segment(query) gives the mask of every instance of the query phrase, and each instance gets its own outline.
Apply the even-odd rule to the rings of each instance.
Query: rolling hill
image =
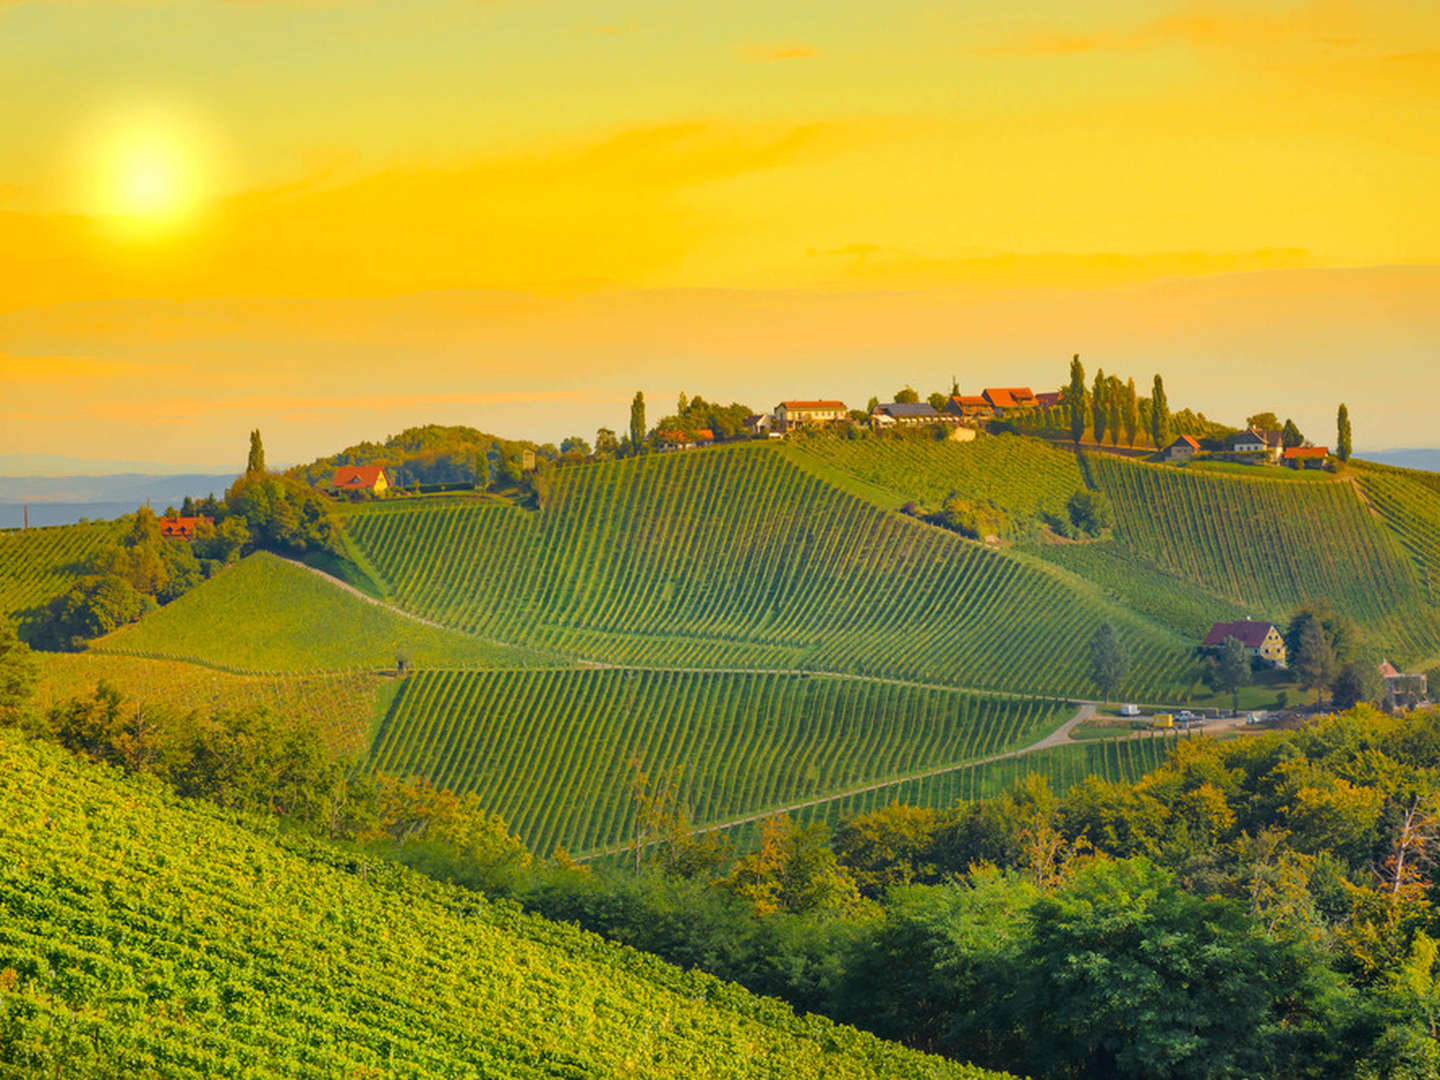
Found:
[[[204,805],[190,804],[49,747],[0,734],[0,943],[0,1072],[16,1076],[103,1076],[119,1078],[519,1077],[638,1076],[837,1078],[974,1078],[996,1074],[916,1053],[816,1017],[797,1017],[782,1004],[459,889],[256,822],[255,827]]]
[[[0,612],[12,621],[23,622],[28,612],[43,605],[53,597],[65,591],[76,576],[81,565],[94,556],[118,535],[119,528],[111,522],[0,532]]]

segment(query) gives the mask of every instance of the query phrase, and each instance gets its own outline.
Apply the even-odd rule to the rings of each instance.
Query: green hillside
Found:
[[[1427,598],[1433,604],[1440,604],[1440,475],[1365,463],[1355,462],[1352,471],[1360,488],[1372,508],[1398,536],[1417,562],[1425,585]]]
[[[94,642],[93,649],[105,652],[190,660],[238,671],[337,671],[394,667],[401,651],[413,666],[515,666],[540,660],[532,653],[495,644],[410,619],[356,596],[304,567],[262,551],[248,557],[140,621]]]
[[[784,1005],[585,934],[383,864],[377,866],[306,839],[249,831],[229,815],[169,798],[155,784],[130,782],[53,748],[0,735],[0,977],[0,1073],[11,1076],[138,1078],[505,1077],[637,1076],[846,1078],[977,1077],[994,1074],[919,1054],[815,1017],[798,1018]]]
[[[1240,606],[1251,616],[1282,620],[1307,600],[1325,599],[1357,621],[1375,643],[1415,656],[1430,656],[1440,645],[1440,619],[1410,553],[1350,483],[1343,480],[1286,482],[1154,465],[1103,455],[1086,458],[1093,479],[1114,506],[1117,540],[1160,569]]]
[[[111,522],[0,532],[0,613],[13,620],[20,620],[23,614],[38,607],[66,590],[79,571],[79,567],[97,553],[118,535],[118,527]]]
[[[393,505],[352,516],[349,531],[401,607],[463,631],[611,662],[680,667],[805,669],[888,676],[985,689],[1064,694],[1089,693],[1084,643],[1103,621],[1116,622],[1136,662],[1131,694],[1159,698],[1171,682],[1184,641],[1095,594],[1077,591],[1042,565],[1016,560],[947,532],[890,514],[819,479],[770,446],[741,446],[559,470],[549,504],[539,513],[491,502]]]
[[[610,670],[422,673],[408,678],[371,750],[370,767],[392,775],[420,774],[457,791],[476,790],[533,850],[549,852],[557,843],[576,853],[623,843],[633,837],[632,756],[651,774],[680,767],[696,823],[706,824],[871,782],[978,757],[1034,742],[1074,714],[1072,706],[1002,698],[982,698],[959,691],[805,675],[738,675]]]

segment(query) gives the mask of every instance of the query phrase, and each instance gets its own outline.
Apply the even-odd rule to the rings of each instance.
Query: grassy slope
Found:
[[[79,573],[79,566],[118,534],[118,527],[112,523],[89,524],[0,532],[0,612],[14,621],[65,590]]]
[[[633,835],[632,756],[651,774],[680,767],[696,822],[710,823],[871,782],[978,757],[1035,741],[1073,714],[1072,706],[978,697],[961,692],[804,675],[729,675],[601,670],[490,673],[433,673],[409,678],[373,747],[369,763],[377,770],[398,775],[425,774],[442,786],[476,791],[533,849],[547,853],[558,843],[575,853],[622,843]]]
[[[349,530],[400,605],[460,629],[613,662],[682,666],[806,669],[883,675],[974,687],[1067,694],[1088,692],[1084,643],[1103,620],[1117,622],[1135,657],[1134,695],[1158,697],[1184,645],[1180,638],[1119,608],[1100,595],[1074,590],[1053,573],[939,530],[889,514],[815,477],[769,446],[742,446],[561,470],[550,507],[539,514],[496,505],[397,506],[352,517]]]
[[[980,1070],[924,1056],[816,1018],[797,1019],[786,1007],[697,973],[688,973],[584,933],[384,865],[359,873],[359,860],[301,837],[284,840],[249,830],[217,811],[172,800],[152,784],[133,783],[46,746],[0,737],[0,954],[0,1071],[17,1075],[104,1075],[118,1078],[519,1077],[602,1075],[725,1077],[982,1077]]]
[[[395,667],[398,648],[406,650],[414,666],[515,666],[538,661],[529,651],[492,645],[460,633],[424,625],[353,596],[306,569],[264,552],[252,555],[135,624],[98,640],[92,647],[100,651],[192,660],[243,671],[331,671]]]
[[[40,675],[34,700],[42,710],[73,697],[90,695],[103,679],[137,706],[181,713],[262,706],[283,717],[320,728],[338,753],[353,754],[364,751],[378,725],[382,702],[388,703],[397,679],[367,672],[308,675],[237,675],[187,661],[89,653],[36,653]]]
[[[1281,481],[1184,470],[1096,455],[1088,460],[1092,476],[1115,509],[1117,539],[1150,563],[1240,607],[1251,616],[1283,621],[1297,606],[1311,599],[1325,599],[1358,621],[1373,644],[1400,655],[1432,655],[1440,645],[1440,609],[1431,604],[1415,562],[1398,537],[1347,481]]]

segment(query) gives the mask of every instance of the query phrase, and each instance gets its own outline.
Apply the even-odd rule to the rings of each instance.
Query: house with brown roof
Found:
[[[803,400],[781,401],[774,411],[774,418],[777,425],[785,431],[804,426],[826,424],[848,419],[848,409],[843,401],[818,399],[816,400]]]
[[[1306,446],[1285,448],[1283,455],[1284,463],[1292,468],[1301,469],[1323,468],[1329,455],[1328,447]]]
[[[952,416],[957,416],[963,419],[983,419],[993,416],[995,412],[994,408],[983,395],[950,395],[945,411]]]
[[[193,540],[197,528],[200,524],[213,525],[213,518],[206,516],[168,516],[157,519],[162,537]]]
[[[384,495],[391,486],[386,471],[386,467],[382,465],[348,465],[335,468],[330,488],[337,493],[366,493],[378,496]]]
[[[1061,404],[1062,396],[1062,392],[1057,391],[1055,392],[1040,392],[1035,395],[1036,404],[1042,408],[1053,408],[1057,407]]]
[[[1181,435],[1165,448],[1162,458],[1167,462],[1182,462],[1191,460],[1200,449],[1200,443],[1190,435]]]
[[[1228,638],[1234,638],[1240,641],[1250,656],[1278,667],[1286,666],[1286,646],[1282,635],[1273,623],[1249,620],[1215,623],[1201,644],[1202,649],[1220,649]]]
[[[1010,387],[1008,388],[987,388],[983,390],[982,395],[994,410],[997,416],[1003,417],[1007,410],[1013,411],[1034,408],[1039,403],[1029,387]]]
[[[1424,674],[1401,673],[1390,661],[1386,660],[1380,664],[1380,672],[1385,688],[1384,707],[1391,712],[1416,708],[1426,703],[1428,696],[1428,677]]]

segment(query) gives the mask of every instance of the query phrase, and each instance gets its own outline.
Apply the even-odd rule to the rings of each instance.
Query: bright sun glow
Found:
[[[157,231],[179,224],[196,210],[205,193],[206,178],[202,168],[201,140],[184,121],[173,117],[133,116],[114,119],[92,143],[86,171],[89,175],[90,207],[131,231]]]

